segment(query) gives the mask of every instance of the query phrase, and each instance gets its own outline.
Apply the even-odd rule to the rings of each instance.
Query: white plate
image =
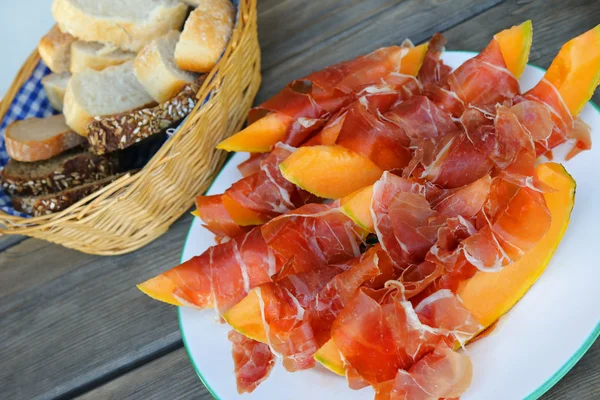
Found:
[[[473,362],[474,370],[472,385],[460,399],[536,399],[556,383],[583,355],[600,333],[600,290],[600,266],[598,261],[600,217],[600,188],[598,174],[600,170],[600,143],[595,143],[594,149],[580,154],[565,165],[577,182],[576,201],[569,228],[546,271],[528,293],[504,318],[490,336],[469,346],[467,350]],[[188,308],[179,308],[181,333],[192,365],[211,393],[218,399],[254,399],[371,400],[374,392],[369,387],[356,392],[348,388],[344,379],[319,366],[311,370],[289,373],[278,363],[269,377],[252,393],[241,396],[237,394],[230,342],[226,339],[229,325],[216,323],[216,316],[213,310],[201,311]],[[182,261],[200,254],[214,242],[213,237],[196,218],[193,222],[183,250]],[[247,158],[247,154],[236,154],[229,160],[207,194],[221,193],[242,176],[235,167]],[[594,139],[600,141],[600,112],[590,103],[585,106],[581,116],[592,127]],[[529,89],[543,76],[544,69],[528,65],[520,81],[522,91]],[[443,60],[451,66],[456,67],[476,53],[466,52],[445,52]]]

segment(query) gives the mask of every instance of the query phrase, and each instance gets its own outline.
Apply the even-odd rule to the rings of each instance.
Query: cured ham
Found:
[[[285,274],[316,269],[329,264],[341,262],[354,258],[360,254],[359,246],[363,237],[363,231],[338,210],[329,206],[320,204],[312,204],[303,207],[290,214],[283,215],[242,235],[210,248],[203,253],[160,275],[161,279],[165,279],[172,284],[171,294],[181,304],[199,308],[213,307],[222,313],[241,300],[252,288],[280,277]]]
[[[375,400],[432,400],[456,398],[463,394],[470,385],[472,378],[472,363],[467,355],[455,352],[445,342],[441,341],[432,352],[426,355],[407,370],[399,370],[394,379],[377,385]]]
[[[267,221],[276,216],[293,210],[305,204],[315,200],[315,197],[297,187],[282,176],[278,165],[293,152],[293,148],[283,145],[278,145],[270,154],[260,161],[259,170],[234,183],[225,193],[240,208],[248,213],[252,213],[255,217],[244,225],[256,225]],[[224,203],[221,195],[213,196],[200,196],[196,198],[197,214],[203,221],[205,227],[218,236],[227,237],[235,237],[248,230],[240,226],[239,221],[235,221]],[[244,167],[248,169],[256,169],[256,158]]]
[[[423,85],[434,84],[444,81],[451,71],[451,67],[445,65],[441,59],[441,56],[443,52],[446,41],[445,37],[441,33],[436,33],[430,40],[428,49],[424,59],[423,64],[419,72],[418,77],[419,80]]]
[[[283,366],[290,371],[311,368],[314,364],[314,354],[330,337],[330,328],[333,321],[348,301],[364,283],[380,275],[376,248],[344,264],[335,264],[288,276],[275,282],[263,285],[256,289],[268,343],[272,351],[283,359]]]
[[[258,385],[268,377],[275,363],[275,359],[269,348],[266,344],[255,341],[235,331],[228,332],[228,338],[232,343],[232,353],[234,364],[238,394],[249,393],[254,391]]]
[[[326,118],[352,101],[355,93],[362,88],[376,83],[382,78],[389,74],[400,70],[402,57],[406,54],[406,49],[396,46],[386,47],[355,59],[337,64],[292,82],[276,95],[251,111],[249,115],[250,124],[267,113],[272,112],[292,117],[294,122],[289,126],[284,139],[284,143],[294,146],[298,146],[323,123]]]
[[[431,353],[435,353],[436,347],[442,343],[453,342],[457,336],[476,334],[481,327],[453,294],[447,291],[433,295],[423,301],[424,305],[420,308],[415,308],[395,289],[374,292],[363,288],[358,293],[338,316],[332,327],[332,337],[343,359],[350,386],[355,389],[361,388],[367,384],[375,386],[394,379],[399,370],[407,370]]]

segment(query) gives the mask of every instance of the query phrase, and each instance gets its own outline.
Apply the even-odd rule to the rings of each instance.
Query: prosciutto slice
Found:
[[[375,386],[395,378],[399,370],[408,370],[434,350],[441,343],[453,343],[457,335],[472,335],[482,328],[454,295],[447,291],[423,300],[424,304],[418,311],[410,302],[406,301],[397,289],[375,292],[362,288],[340,314],[331,327],[332,337],[344,361],[348,379],[351,387],[356,389],[368,384]]]
[[[514,102],[518,103],[511,108],[520,121],[531,134],[535,141],[537,155],[546,154],[553,149],[566,142],[572,142],[573,146],[567,156],[568,160],[581,151],[591,149],[590,127],[579,118],[574,118],[565,104],[558,90],[546,79],[542,79],[539,83]]]
[[[312,204],[301,208],[292,213],[281,216],[260,227],[256,227],[247,233],[210,248],[203,253],[162,274],[166,278],[174,284],[173,295],[183,304],[199,308],[215,307],[221,314],[245,297],[250,289],[281,277],[284,271],[294,272],[316,269],[335,262],[343,262],[359,255],[363,232],[358,226],[336,209],[326,205]]]
[[[253,392],[259,384],[267,378],[274,365],[275,361],[274,357],[267,345],[253,340],[235,331],[228,332],[228,338],[232,343],[232,353],[234,364],[236,377],[237,389],[240,394]]]
[[[331,324],[350,298],[354,295],[360,286],[379,275],[377,249],[374,248],[363,255],[343,264],[335,264],[287,276],[278,281],[262,285],[256,289],[258,295],[268,343],[273,352],[282,358],[284,367],[290,371],[311,368],[314,364],[314,354],[330,337]]]
[[[270,154],[260,161],[259,170],[234,183],[225,193],[241,206],[258,214],[262,220],[268,220],[297,208],[317,199],[285,179],[281,174],[278,165],[296,149],[279,143]],[[227,212],[220,195],[214,196],[200,196],[196,198],[197,214],[202,220],[207,229],[219,236],[232,238],[249,230],[243,227],[239,227]],[[256,160],[251,159],[253,164],[248,164],[246,168],[256,168]]]
[[[441,59],[441,56],[444,50],[444,47],[447,41],[443,35],[439,33],[437,33],[430,39],[428,48],[420,70],[419,69],[418,79],[423,85],[434,84],[444,81],[451,71],[451,67],[445,65]]]
[[[472,378],[472,363],[467,355],[455,352],[445,342],[441,341],[432,352],[426,355],[407,370],[399,370],[393,380],[385,382],[376,386],[376,395],[375,400],[432,400],[457,398],[465,392],[470,385]]]
[[[286,133],[284,143],[294,146],[298,146],[330,116],[353,100],[356,92],[365,87],[375,83],[392,72],[399,72],[402,58],[406,49],[396,46],[379,49],[369,54],[334,65],[292,82],[276,95],[251,111],[248,119],[251,123],[269,112],[276,112],[293,118],[294,121]]]

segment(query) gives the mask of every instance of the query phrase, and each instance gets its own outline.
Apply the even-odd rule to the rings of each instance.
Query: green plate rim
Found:
[[[600,320],[588,337],[575,353],[571,356],[567,362],[539,387],[527,396],[524,400],[537,400],[564,377],[583,356],[589,349],[595,341],[600,335]],[[194,370],[211,395],[217,400],[221,400],[217,395],[206,379],[205,379],[190,353],[185,332],[183,328],[182,323],[180,307],[178,307],[178,318],[179,326],[183,342],[186,352]],[[183,263],[183,255],[187,247],[190,233],[192,228],[193,222],[192,222],[185,241],[179,263]],[[479,54],[476,52],[451,50],[447,53],[461,53],[473,55]],[[600,107],[590,100],[588,103],[600,114]],[[546,69],[528,63],[527,65],[546,73]],[[232,155],[222,167],[221,172],[228,165],[232,158]],[[213,183],[220,177],[220,172],[215,178]],[[210,190],[211,185],[207,191]]]

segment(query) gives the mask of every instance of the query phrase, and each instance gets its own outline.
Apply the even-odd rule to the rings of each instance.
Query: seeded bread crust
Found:
[[[169,100],[155,107],[145,108],[130,112],[107,116],[96,117],[87,127],[87,136],[90,146],[90,150],[100,155],[128,147],[144,139],[161,132],[182,120],[192,111],[197,102],[196,95],[204,79],[203,76],[194,82],[187,85],[175,96]]]
[[[5,167],[0,172],[0,180],[3,190],[12,196],[36,196],[54,193],[80,185],[103,179],[114,174],[119,169],[119,160],[116,155],[100,156],[80,148],[67,152],[50,160],[28,163],[19,162],[11,159]]]
[[[12,202],[15,210],[34,216],[39,216],[46,215],[61,211],[65,209],[96,191],[106,186],[124,175],[126,173],[119,173],[94,182],[79,186],[56,193],[46,195],[29,197],[13,197]],[[138,171],[130,171],[132,174]]]

